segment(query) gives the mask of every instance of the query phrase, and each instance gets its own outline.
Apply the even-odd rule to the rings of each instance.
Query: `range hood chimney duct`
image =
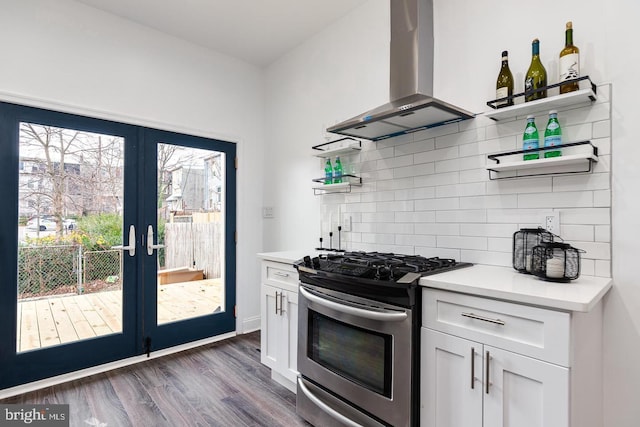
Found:
[[[391,33],[390,50],[390,102],[386,104],[328,128],[328,132],[377,141],[399,135],[472,118],[473,114],[433,97],[434,38],[433,33],[433,0],[390,0]]]

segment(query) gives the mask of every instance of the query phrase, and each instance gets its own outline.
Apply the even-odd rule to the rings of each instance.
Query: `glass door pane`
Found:
[[[158,199],[156,244],[161,246],[157,252],[157,325],[225,312],[225,193],[225,167],[226,157],[224,152],[164,143],[157,143],[157,177]]]
[[[122,289],[122,252],[112,247],[122,243],[124,138],[115,136],[20,121],[19,128],[18,204],[18,239],[17,244],[18,274],[16,351],[23,352],[123,332]]]

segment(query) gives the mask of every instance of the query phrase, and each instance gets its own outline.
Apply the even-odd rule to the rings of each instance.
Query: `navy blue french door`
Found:
[[[235,144],[221,141],[19,105],[0,102],[0,272],[0,389],[2,389],[217,335],[235,330],[235,225],[236,207]]]

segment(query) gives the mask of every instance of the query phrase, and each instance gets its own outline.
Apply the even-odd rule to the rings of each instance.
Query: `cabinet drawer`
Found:
[[[570,314],[562,312],[452,292],[430,289],[423,289],[423,305],[422,322],[425,327],[458,336],[560,365],[569,367],[570,353]]]
[[[263,264],[263,275],[265,283],[267,283],[282,287],[293,292],[297,292],[298,282],[298,272],[292,265],[281,263],[264,261]]]

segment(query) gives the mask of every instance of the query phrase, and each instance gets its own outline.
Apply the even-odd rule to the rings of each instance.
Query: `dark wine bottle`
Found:
[[[565,38],[565,46],[560,53],[559,60],[559,77],[560,83],[567,80],[578,78],[580,74],[579,59],[579,48],[573,45],[573,35],[572,22],[570,21],[566,23]],[[573,83],[561,84],[560,89],[560,94],[578,90],[579,86],[579,82],[571,82]]]
[[[510,70],[508,62],[508,51],[502,51],[502,64],[497,78],[496,87],[496,99],[511,97],[513,94],[514,83],[513,82],[513,76]],[[499,108],[513,105],[513,99],[511,99],[500,101],[496,103],[496,107]]]
[[[524,87],[525,87],[525,102],[527,102],[539,99],[546,98],[547,94],[547,90],[536,91],[536,90],[547,86],[547,76],[545,68],[540,60],[539,49],[539,39],[534,39],[532,43],[532,59],[526,75]]]

